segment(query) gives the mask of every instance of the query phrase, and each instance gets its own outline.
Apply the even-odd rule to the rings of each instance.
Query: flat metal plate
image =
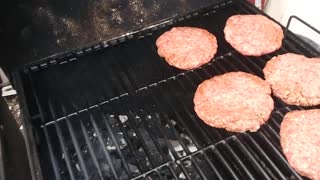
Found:
[[[179,0],[175,1],[169,0],[73,0],[61,0],[63,1],[49,0],[42,1],[34,0],[28,1],[6,1],[0,8],[1,21],[0,28],[1,51],[1,56],[0,67],[3,67],[7,72],[27,63],[33,62],[39,59],[73,49],[82,47],[87,44],[115,37],[122,34],[153,24],[165,18],[173,17],[184,12],[192,10],[213,3],[219,0]]]

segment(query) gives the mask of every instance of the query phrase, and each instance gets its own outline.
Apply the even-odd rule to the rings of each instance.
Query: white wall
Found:
[[[278,21],[285,26],[288,20],[291,15],[295,15],[299,17],[312,25],[320,31],[320,0],[269,0],[265,10],[266,13],[270,15]],[[295,20],[293,20],[290,26],[290,30],[294,32],[305,36],[320,44],[320,35],[307,28],[299,22]]]

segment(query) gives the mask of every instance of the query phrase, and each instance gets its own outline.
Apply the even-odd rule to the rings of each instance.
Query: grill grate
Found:
[[[149,32],[145,30],[150,35],[137,34],[103,43],[99,48],[86,49],[77,53],[46,60],[38,65],[31,65],[16,77],[21,84],[19,90],[25,99],[26,129],[32,129],[28,141],[35,154],[32,158],[34,171],[45,179],[190,179],[303,179],[288,164],[282,153],[279,141],[279,129],[284,113],[298,107],[288,107],[280,100],[275,97],[275,109],[270,120],[256,133],[231,133],[221,129],[211,128],[198,119],[193,109],[193,96],[198,84],[204,80],[223,73],[233,71],[244,71],[263,77],[262,67],[273,55],[291,52],[314,56],[318,53],[301,43],[298,44],[293,35],[289,33],[281,49],[272,54],[259,57],[245,57],[234,51],[224,40],[222,29],[227,18],[233,14],[260,13],[255,8],[241,1],[223,3],[186,16],[180,20],[174,20]],[[195,70],[181,71],[169,66],[157,55],[155,41],[158,35],[173,26],[190,25],[205,28],[217,35],[219,46],[218,56],[211,62]]]

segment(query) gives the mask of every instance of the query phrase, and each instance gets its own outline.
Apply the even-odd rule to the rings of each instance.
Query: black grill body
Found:
[[[30,64],[14,74],[15,84],[21,97],[29,158],[34,179],[171,179],[303,179],[290,166],[282,153],[279,141],[279,127],[285,113],[301,107],[288,106],[274,96],[275,108],[269,121],[256,133],[233,133],[207,126],[198,118],[193,109],[193,97],[198,84],[205,80],[217,75],[232,71],[244,71],[263,77],[262,68],[272,56],[289,52],[299,53],[311,57],[319,54],[291,33],[287,33],[281,49],[273,53],[259,57],[249,57],[240,55],[224,40],[223,29],[227,18],[235,14],[256,14],[261,12],[246,2],[229,0],[161,22],[156,25],[107,41],[102,42],[85,48],[44,59],[36,63]],[[216,57],[209,63],[199,68],[188,71],[182,71],[170,66],[158,56],[155,44],[157,37],[174,26],[193,26],[206,29],[217,36],[219,48]]]

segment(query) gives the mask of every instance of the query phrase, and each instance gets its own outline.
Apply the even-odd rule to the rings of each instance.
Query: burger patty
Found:
[[[171,65],[181,69],[188,70],[196,68],[208,62],[213,58],[217,51],[217,41],[215,36],[206,30],[200,28],[190,27],[175,27],[166,32],[159,37],[156,42],[156,46],[158,47],[158,54],[162,57]]]
[[[282,41],[284,37],[283,31],[281,27],[273,21],[262,15],[235,15],[228,18],[226,25],[224,29],[225,38],[229,44],[239,52],[244,55],[253,56],[259,56],[270,53],[278,49],[282,46]]]
[[[269,82],[271,86],[274,95],[280,98],[286,103],[292,105],[309,106],[320,105],[320,58],[308,58],[304,56],[291,53],[284,54],[274,57],[269,61],[267,63],[263,71],[267,82]]]
[[[316,110],[309,110],[293,111],[286,114],[281,125],[280,134],[280,139],[282,148],[285,155],[289,163],[296,171],[302,175],[310,178],[314,180],[320,180],[320,116],[320,110],[318,109]]]
[[[220,128],[224,128],[229,131],[238,132],[252,131],[253,132],[258,130],[262,124],[268,120],[274,107],[274,103],[271,94],[271,90],[269,84],[265,82],[265,81],[254,75],[242,72],[231,72],[214,77],[201,83],[197,89],[194,97],[195,111],[199,117],[201,119],[207,124],[213,127]]]

